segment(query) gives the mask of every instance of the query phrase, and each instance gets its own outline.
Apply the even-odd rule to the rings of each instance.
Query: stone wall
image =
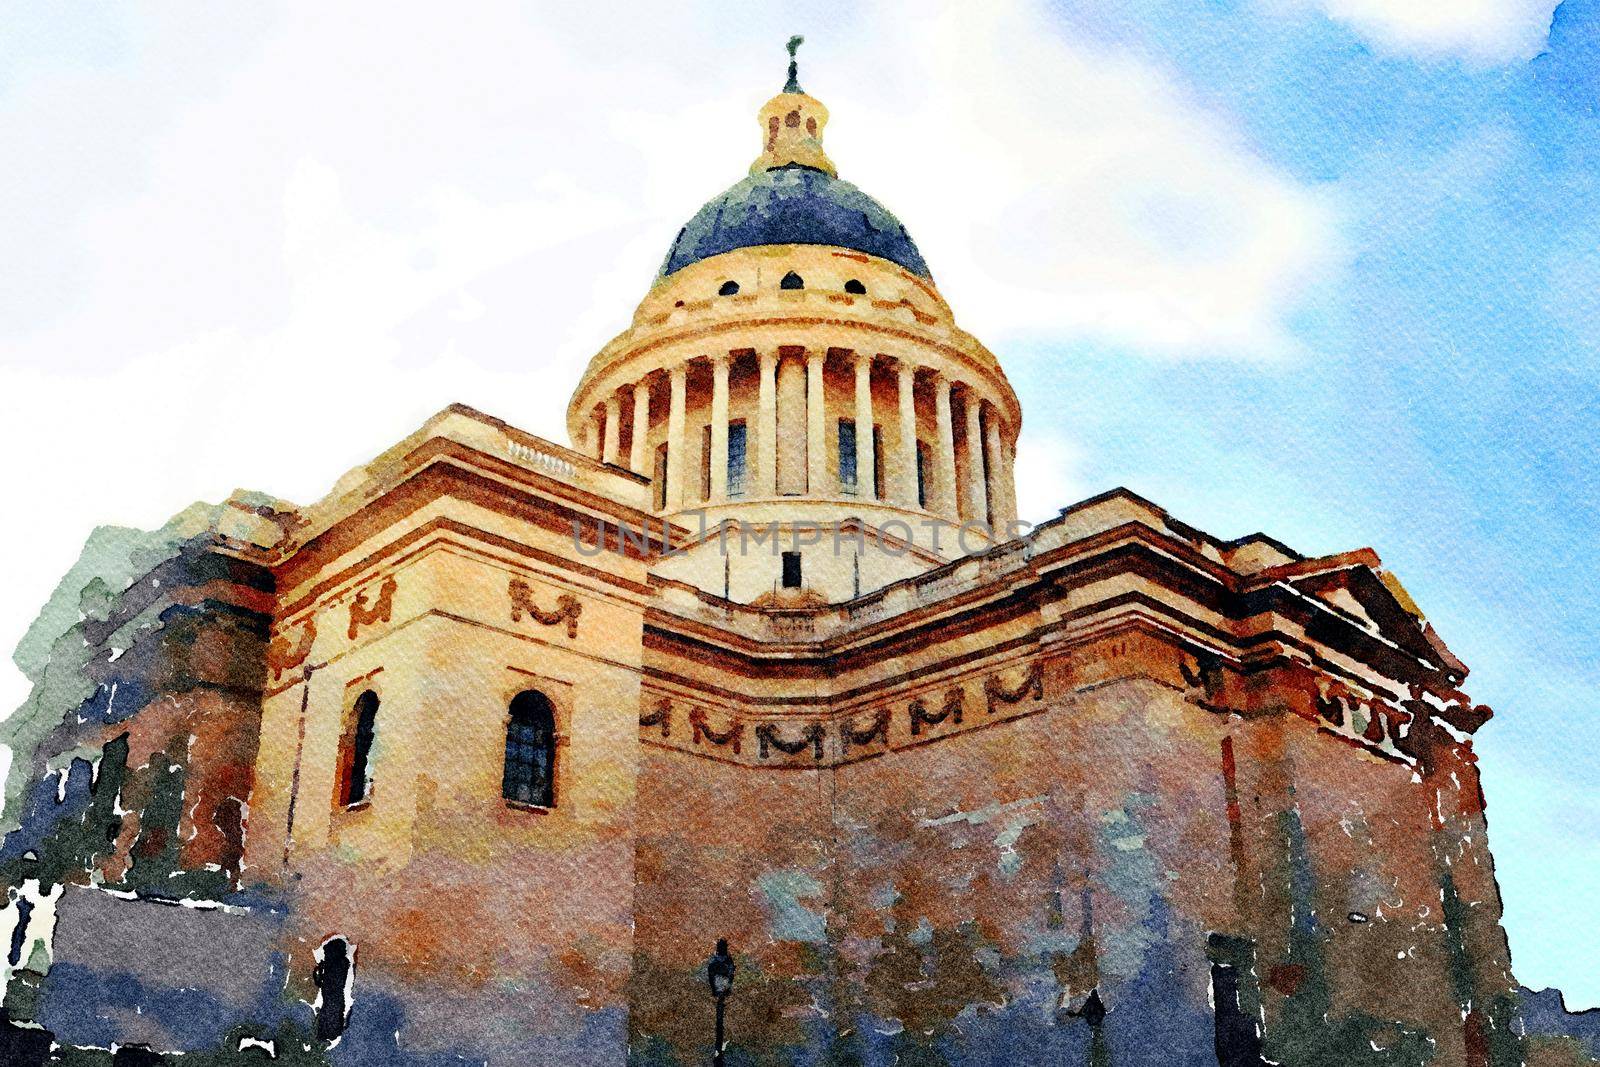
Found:
[[[1266,1024],[1264,1052],[1280,1062],[1472,1064],[1455,985],[1427,791],[1400,761],[1356,749],[1287,711],[1247,719],[1206,710],[1154,679],[1123,679],[1053,698],[1045,711],[831,769],[757,771],[653,745],[641,763],[632,1048],[639,1063],[695,1063],[709,1048],[710,1000],[698,969],[717,937],[728,937],[741,968],[728,1012],[733,1048],[760,1063],[859,1062],[988,1063],[1003,1048],[1008,1062],[1088,1062],[1091,1027],[1072,1014],[1094,990],[1107,1009],[1099,1046],[1116,1064],[1218,1064],[1212,964],[1238,963],[1242,1005]],[[1471,896],[1468,909],[1498,913],[1497,898]]]

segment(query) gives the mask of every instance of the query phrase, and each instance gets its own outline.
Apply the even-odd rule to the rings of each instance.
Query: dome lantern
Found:
[[[796,51],[803,38],[799,35],[790,38],[788,45],[790,59],[787,82],[782,92],[768,101],[758,115],[764,138],[762,153],[751,166],[751,174],[791,165],[805,166],[836,178],[838,172],[822,148],[822,132],[828,119],[828,111],[822,103],[804,92],[799,85]]]
[[[678,233],[659,271],[658,282],[688,266],[730,251],[761,246],[806,245],[849,249],[887,260],[930,282],[930,271],[906,229],[883,205],[837,175],[837,170],[822,148],[822,134],[829,117],[826,106],[800,88],[794,50],[803,39],[797,36],[789,40],[791,60],[785,89],[767,102],[758,113],[764,136],[763,149],[745,178],[703,206]]]

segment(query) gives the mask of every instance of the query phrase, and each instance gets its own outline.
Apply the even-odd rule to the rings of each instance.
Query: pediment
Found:
[[[1301,593],[1314,598],[1387,641],[1431,663],[1460,680],[1468,671],[1446,646],[1394,574],[1381,569],[1381,560],[1369,548],[1350,553],[1302,561],[1260,573],[1256,578],[1284,582]]]

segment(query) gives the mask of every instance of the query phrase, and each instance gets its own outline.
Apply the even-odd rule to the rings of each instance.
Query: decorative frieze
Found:
[[[985,679],[984,688],[986,699],[986,713],[992,716],[998,704],[1016,704],[1030,696],[1036,701],[1042,701],[1044,696],[1042,661],[1035,660],[1028,668],[1023,678],[1018,685],[1008,689],[1001,680],[998,672]]]
[[[797,739],[786,740],[779,736],[779,724],[768,722],[757,725],[754,732],[758,742],[759,757],[764,760],[769,758],[771,749],[791,756],[798,755],[808,748],[812,750],[813,760],[820,762],[823,757],[825,731],[821,722],[814,722],[805,728]]]
[[[734,754],[741,754],[744,729],[744,723],[735,716],[726,728],[720,732],[711,728],[704,708],[696,707],[691,709],[689,719],[693,732],[693,744],[698,747],[703,741],[717,747],[730,747]]]
[[[1323,682],[1319,687],[1319,693],[1315,701],[1315,705],[1319,718],[1330,726],[1343,729],[1347,720],[1347,705],[1356,699],[1348,688],[1336,682]]]
[[[858,727],[853,719],[842,719],[839,723],[840,745],[841,755],[847,757],[852,746],[860,748],[875,744],[888,742],[891,713],[889,706],[884,706],[874,713],[866,727]]]
[[[898,726],[899,705],[887,701],[869,710],[832,711],[825,706],[817,713],[786,718],[748,719],[735,712],[688,703],[689,736],[675,743],[683,749],[719,748],[741,757],[749,730],[757,743],[744,762],[754,765],[810,753],[810,764],[832,764],[857,760],[908,745],[949,738],[992,721],[1029,715],[1045,709],[1046,671],[1052,692],[1063,691],[1061,657],[1035,659],[950,682],[905,701],[904,727]],[[1421,696],[1403,702],[1356,691],[1336,678],[1319,677],[1310,713],[1325,729],[1395,759],[1413,759]],[[1226,664],[1219,658],[1180,654],[1175,669],[1188,688],[1185,699],[1214,711],[1222,711],[1229,680]],[[671,741],[675,700],[662,694],[646,695],[639,721],[642,739],[649,733]],[[1447,713],[1462,718],[1486,716],[1488,710],[1447,704],[1448,697],[1427,696],[1428,715],[1448,722]],[[985,714],[974,719],[972,700],[981,692]]]
[[[758,744],[757,752],[760,760],[768,760],[776,753],[789,756],[796,756],[810,750],[813,760],[820,763],[825,755],[826,728],[821,721],[812,721],[802,726],[799,736],[785,737],[781,723],[765,722],[755,725],[753,732]],[[734,715],[721,731],[711,726],[707,709],[696,706],[690,708],[688,719],[692,730],[691,744],[696,747],[704,745],[729,748],[733,754],[742,754],[746,723]],[[651,710],[638,716],[641,730],[658,730],[662,739],[670,739],[673,707],[671,698],[663,696],[655,700]]]
[[[655,704],[653,710],[640,715],[639,722],[641,729],[659,728],[661,738],[668,739],[671,735],[671,726],[672,708],[670,699],[662,696]]]
[[[744,755],[747,727],[756,744],[747,761],[752,764],[809,754],[812,765],[858,759],[894,748],[898,737],[903,745],[942,725],[945,737],[977,725],[970,712],[975,695],[967,690],[980,684],[990,716],[1003,706],[1044,700],[1044,663],[1035,659],[1013,686],[1003,683],[1003,671],[990,674],[979,684],[977,678],[946,684],[939,693],[936,708],[927,693],[907,701],[904,733],[897,733],[895,703],[885,703],[869,711],[796,715],[792,718],[751,720],[732,712],[724,713],[659,693],[643,696],[645,710],[638,715],[642,741],[671,741],[675,704],[688,704],[689,737],[675,743],[683,749],[721,748],[733,755]],[[837,732],[837,747],[830,753],[829,734]]]
[[[582,604],[577,598],[569,594],[561,594],[556,597],[554,610],[542,610],[535,601],[532,587],[522,579],[513,577],[509,580],[508,590],[511,608],[510,618],[513,623],[520,622],[524,614],[540,625],[552,626],[565,622],[568,639],[575,639],[578,631],[578,621],[582,611]]]
[[[347,633],[348,639],[352,640],[356,638],[361,627],[379,622],[390,622],[394,596],[397,589],[397,583],[393,575],[385,578],[379,589],[376,602],[369,605],[367,591],[359,592],[349,606],[349,621]]]
[[[1403,742],[1414,718],[1413,713],[1402,709],[1380,697],[1361,695],[1337,680],[1320,679],[1314,705],[1317,716],[1327,728],[1376,748],[1391,752],[1404,749]]]
[[[1222,659],[1213,653],[1203,653],[1198,656],[1182,654],[1179,663],[1180,674],[1188,688],[1196,697],[1198,703],[1209,704],[1218,700],[1222,693],[1225,677]]]
[[[940,710],[936,712],[929,712],[924,701],[919,698],[912,700],[908,706],[908,714],[910,725],[910,732],[914,737],[921,733],[924,726],[935,726],[952,719],[954,725],[959,725],[963,722],[964,704],[964,694],[961,686],[952,686],[946,691]]]

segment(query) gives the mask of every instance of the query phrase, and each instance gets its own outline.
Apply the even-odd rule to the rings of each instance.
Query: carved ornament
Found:
[[[659,727],[661,737],[665,739],[670,737],[672,708],[670,700],[666,697],[661,697],[656,703],[652,711],[640,715],[639,724],[642,729]]]
[[[962,724],[964,709],[964,697],[962,687],[953,686],[946,691],[942,705],[938,712],[929,712],[924,701],[919,698],[912,700],[908,708],[908,714],[910,721],[910,731],[913,736],[920,735],[923,727],[939,725],[950,718],[956,726]]]
[[[540,609],[534,600],[532,587],[522,579],[512,578],[509,583],[508,590],[511,606],[511,622],[520,622],[524,613],[541,625],[552,626],[565,621],[567,638],[573,639],[577,637],[578,621],[582,611],[582,605],[577,598],[569,594],[561,594],[556,598],[554,610],[547,611]]]
[[[786,755],[798,755],[809,747],[812,751],[814,760],[821,761],[823,757],[825,730],[819,721],[808,726],[796,740],[784,740],[779,736],[777,723],[763,723],[757,726],[754,731],[759,744],[759,757],[766,760],[769,756],[769,749],[774,749]]]
[[[985,681],[984,688],[986,699],[986,714],[993,714],[998,703],[1015,704],[1030,696],[1036,701],[1044,699],[1042,662],[1036,660],[1029,668],[1019,684],[1013,688],[1007,688],[1000,680],[999,673],[989,676]]]
[[[847,754],[851,746],[866,746],[878,741],[887,742],[891,715],[890,709],[886,706],[876,712],[866,727],[858,727],[853,720],[844,720],[839,723],[841,753]]]
[[[272,672],[274,681],[279,680],[285,671],[292,670],[303,664],[309,656],[316,637],[317,631],[314,616],[301,627],[297,642],[291,647],[286,633],[281,633],[272,639],[266,651],[266,664]]]
[[[393,598],[397,588],[396,580],[391,576],[385,578],[379,589],[377,601],[369,607],[367,593],[364,591],[358,594],[349,606],[349,622],[347,635],[352,641],[357,637],[360,627],[374,623],[390,621]]]
[[[697,747],[703,740],[718,747],[729,746],[735,754],[740,754],[745,724],[737,718],[733,719],[728,727],[719,732],[712,729],[708,723],[705,709],[697,707],[691,710],[689,719],[693,732],[693,742]]]

